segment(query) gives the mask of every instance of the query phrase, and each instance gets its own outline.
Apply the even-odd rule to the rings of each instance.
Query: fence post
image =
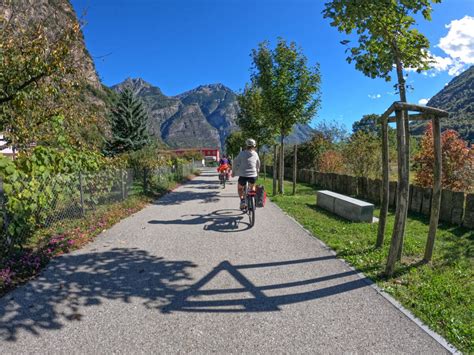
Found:
[[[124,170],[122,169],[120,169],[121,179],[121,186],[122,196],[122,200],[125,200],[126,196],[125,180],[124,177]]]
[[[143,168],[143,187],[144,193],[147,193],[148,188],[147,185],[147,169],[145,168]]]
[[[83,218],[85,215],[84,196],[83,189],[83,181],[82,174],[83,173],[79,172],[79,180],[80,196],[81,214]]]
[[[0,204],[1,212],[3,217],[2,226],[2,231],[5,236],[7,236],[8,225],[9,223],[7,211],[6,206],[7,199],[3,188],[3,179],[0,178]],[[10,241],[8,239],[7,241],[7,245],[8,245]]]

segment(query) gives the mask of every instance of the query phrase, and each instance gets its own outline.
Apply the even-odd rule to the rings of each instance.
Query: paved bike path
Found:
[[[256,225],[249,230],[248,218],[239,211],[235,179],[223,189],[219,186],[216,173],[209,170],[141,211],[117,224],[83,249],[55,259],[38,278],[0,299],[0,353],[210,353],[339,353],[343,352],[378,353],[446,353],[444,348],[379,294],[355,273],[272,203],[257,211]]]

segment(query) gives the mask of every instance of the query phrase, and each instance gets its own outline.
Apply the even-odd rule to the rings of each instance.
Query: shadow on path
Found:
[[[354,280],[310,291],[270,296],[265,295],[263,291],[284,290],[299,286],[316,285],[321,282],[342,278],[355,275],[357,271],[349,271],[310,279],[257,287],[239,270],[282,266],[336,259],[333,255],[323,257],[260,264],[238,265],[233,265],[228,261],[223,261],[210,272],[189,288],[177,293],[176,297],[172,299],[171,303],[161,308],[162,313],[170,313],[174,311],[220,313],[264,312],[281,310],[280,306],[313,300],[319,298],[326,297],[364,287],[368,286],[367,280],[358,278]],[[216,276],[221,272],[227,272],[243,287],[239,288],[217,289],[202,289]],[[250,293],[253,297],[236,298],[235,294]],[[207,296],[217,296],[218,299],[201,300]],[[222,295],[226,295],[229,299],[222,299]]]
[[[221,210],[217,210],[207,214],[196,214],[182,215],[180,219],[170,220],[151,220],[147,222],[150,224],[179,225],[198,225],[203,224],[203,230],[216,231],[225,233],[236,232],[241,232],[251,228],[250,224],[244,220],[245,214],[241,211],[237,209],[223,209]]]
[[[228,261],[221,262],[205,276],[195,283],[191,285],[190,269],[198,266],[190,261],[173,261],[151,255],[145,251],[136,249],[117,248],[101,253],[91,253],[80,255],[66,255],[56,260],[37,280],[0,299],[0,341],[16,341],[21,332],[28,332],[39,337],[41,330],[59,330],[69,322],[80,322],[85,308],[103,305],[103,312],[107,312],[105,300],[119,300],[126,304],[139,302],[145,309],[158,310],[165,315],[174,311],[197,312],[252,312],[279,311],[281,306],[330,296],[367,286],[363,279],[347,281],[342,278],[354,275],[356,271],[350,271],[303,280],[287,280],[286,282],[262,286],[257,286],[247,277],[242,274],[242,270],[275,267],[314,263],[311,267],[318,267],[317,263],[335,259],[334,256],[241,265],[233,265]],[[220,272],[227,272],[243,287],[233,288],[201,289],[207,284]],[[310,291],[268,296],[263,292],[279,290],[282,294],[296,286],[309,286],[316,288]],[[317,288],[318,283],[340,279],[340,283],[322,288]],[[235,298],[241,292],[251,293],[252,298]],[[281,271],[283,276],[287,278],[288,273]],[[207,298],[195,300],[189,298]],[[88,317],[92,314],[84,312]]]
[[[24,286],[0,299],[0,340],[16,341],[18,331],[23,330],[38,336],[40,329],[53,330],[63,328],[65,321],[80,321],[82,317],[81,309],[102,304],[104,299],[120,300],[128,304],[134,296],[143,300],[143,306],[153,308],[170,302],[184,286],[183,282],[191,280],[188,270],[197,266],[189,261],[173,261],[154,256],[145,251],[136,249],[117,248],[106,252],[77,255],[65,255],[57,259],[31,284]]]

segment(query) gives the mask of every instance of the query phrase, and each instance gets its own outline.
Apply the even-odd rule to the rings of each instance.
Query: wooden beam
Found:
[[[379,123],[382,122],[383,119],[388,117],[395,109],[395,103],[397,102],[395,102],[380,116],[379,121]]]
[[[407,103],[398,101],[393,103],[391,107],[394,106],[395,111],[396,110],[407,110],[431,114],[438,117],[448,117],[449,115],[450,114],[446,111],[439,109],[427,106],[420,105]]]
[[[432,117],[425,114],[421,113],[419,114],[412,114],[408,115],[409,122],[410,121],[417,121],[430,120],[431,118]],[[388,123],[392,123],[396,122],[396,116],[392,116],[388,117]]]

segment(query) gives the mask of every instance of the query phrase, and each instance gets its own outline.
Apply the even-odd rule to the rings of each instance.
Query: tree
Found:
[[[413,27],[416,23],[413,16],[420,13],[426,21],[431,19],[431,3],[438,3],[442,0],[402,0],[398,1],[386,0],[375,1],[371,0],[334,0],[325,4],[323,12],[324,17],[332,20],[331,25],[337,27],[339,31],[350,34],[354,31],[358,34],[358,45],[348,48],[349,55],[346,60],[350,63],[355,60],[355,67],[371,78],[379,77],[391,82],[391,74],[395,68],[397,80],[396,87],[400,96],[400,101],[407,102],[404,69],[409,68],[414,69],[418,72],[429,69],[431,59],[428,52],[429,42],[426,37]],[[397,121],[397,146],[399,163],[397,205],[394,230],[385,273],[390,276],[394,273],[395,262],[401,254],[408,207],[409,159],[409,134],[407,112],[401,112]],[[342,44],[346,45],[351,42],[345,39]]]
[[[260,88],[265,115],[265,122],[270,127],[274,127],[280,138],[280,157],[279,192],[283,194],[284,158],[284,138],[290,134],[293,127],[296,123],[307,123],[316,113],[320,105],[320,78],[319,65],[312,67],[307,67],[307,59],[293,41],[288,45],[285,40],[279,38],[275,49],[270,49],[267,41],[260,43],[258,48],[252,51],[254,70],[251,77],[253,85]]]
[[[92,90],[87,79],[83,74],[82,70],[85,58],[80,25],[74,17],[69,16],[61,17],[60,25],[48,18],[31,18],[27,2],[6,0],[2,5],[0,20],[0,131],[4,133],[7,145],[12,147],[15,153],[31,154],[34,147],[45,143],[49,144],[57,138],[52,130],[54,117],[63,116],[69,144],[89,149],[97,147],[102,140],[101,134],[105,127],[105,108],[92,99],[87,101],[88,90]]]
[[[245,145],[245,139],[241,131],[235,131],[226,137],[226,153],[229,155],[234,156],[238,155],[240,151]]]
[[[380,178],[381,172],[381,143],[379,138],[372,133],[366,132],[362,130],[359,130],[351,136],[346,145],[344,146],[343,153],[345,164],[350,172],[356,176],[362,176],[367,177]]]
[[[442,164],[443,168],[442,175],[442,187],[448,189],[456,191],[468,191],[474,188],[474,151],[468,148],[467,142],[459,137],[459,133],[453,130],[445,130],[441,136]],[[414,156],[415,176],[415,183],[423,187],[433,187],[433,180],[434,152],[432,126],[430,122],[422,139],[420,151]]]
[[[342,155],[339,151],[333,150],[327,150],[321,155],[320,162],[320,171],[327,173],[344,173],[344,160]]]
[[[105,150],[107,155],[116,155],[126,152],[139,150],[145,146],[151,141],[147,129],[148,115],[141,100],[135,97],[131,88],[125,88],[120,94],[119,100],[116,105],[112,110],[111,115],[111,122],[112,137],[107,141]]]
[[[377,122],[380,116],[376,114],[368,114],[370,115],[365,115],[359,120],[354,122],[352,126],[353,133],[356,133],[360,131],[367,133],[370,133],[379,136],[381,135],[381,128],[379,123]]]
[[[261,89],[253,85],[246,85],[243,93],[237,96],[240,109],[237,120],[237,123],[241,130],[243,138],[252,138],[256,140],[258,149],[264,146],[272,145],[274,142],[275,133],[275,128],[267,123],[264,104]]]

